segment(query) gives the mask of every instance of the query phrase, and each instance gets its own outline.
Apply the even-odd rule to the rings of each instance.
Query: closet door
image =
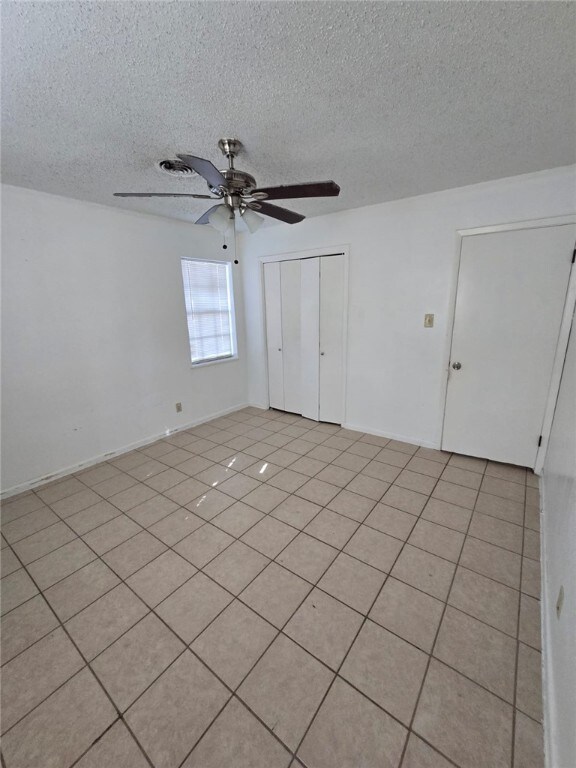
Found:
[[[282,341],[281,279],[280,262],[265,263],[264,268],[265,302],[267,338],[268,368],[270,407],[284,411],[284,383]]]
[[[345,299],[345,264],[343,255],[320,258],[320,323],[319,394],[319,420],[341,424],[344,416],[343,409],[344,341]]]
[[[319,417],[319,353],[320,339],[319,308],[320,284],[320,257],[305,259],[301,261],[301,393],[302,407],[301,414],[307,418],[318,421]]]
[[[301,269],[299,260],[281,261],[280,266],[282,347],[284,392],[284,410],[298,414],[302,413],[301,374],[301,362],[302,358],[301,347]]]

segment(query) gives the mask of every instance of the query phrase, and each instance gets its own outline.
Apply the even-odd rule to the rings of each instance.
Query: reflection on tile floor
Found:
[[[283,413],[248,408],[165,439],[7,501],[2,508],[2,754],[7,768],[145,768],[398,768],[519,768],[543,766],[540,652],[539,502],[537,479],[525,470],[357,433]]]

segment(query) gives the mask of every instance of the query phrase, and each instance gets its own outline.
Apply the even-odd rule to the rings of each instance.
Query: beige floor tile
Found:
[[[279,629],[283,626],[307,595],[311,588],[310,584],[296,575],[274,563],[270,563],[248,586],[240,595],[241,600]]]
[[[232,596],[202,573],[197,573],[177,589],[156,607],[156,613],[188,644],[194,640],[206,627],[232,600]]]
[[[526,482],[526,468],[489,461],[486,470],[486,475],[492,477],[514,482],[524,485]]]
[[[56,550],[31,563],[28,567],[28,571],[32,577],[41,589],[46,589],[96,558],[95,554],[79,539],[75,539]]]
[[[441,476],[442,480],[477,490],[479,489],[482,481],[482,475],[476,472],[450,465],[447,465]]]
[[[387,446],[381,449],[375,458],[379,461],[398,468],[404,468],[408,463],[410,461],[411,455],[404,452],[395,451],[390,449],[390,442]]]
[[[390,483],[368,476],[363,472],[355,477],[347,486],[347,490],[369,498],[375,501],[379,501],[390,486]]]
[[[525,594],[521,594],[520,603],[519,638],[522,642],[538,650],[541,650],[541,602]]]
[[[188,476],[175,468],[169,468],[161,472],[146,480],[145,484],[157,491],[158,493],[162,493],[180,483],[186,480]]]
[[[419,447],[415,455],[424,458],[428,460],[435,461],[439,463],[446,464],[451,456],[452,455],[448,452],[440,450],[423,447]]]
[[[198,568],[202,568],[235,540],[226,533],[208,523],[204,527],[200,528],[174,546],[175,551],[186,559]]]
[[[434,656],[510,703],[514,704],[514,683],[516,656],[516,641],[499,631],[449,606],[445,613],[434,649]]]
[[[44,595],[60,620],[64,622],[119,584],[120,581],[110,568],[100,560],[95,560],[46,590]]]
[[[179,505],[184,506],[191,503],[194,500],[205,494],[210,490],[210,486],[203,483],[194,478],[191,478],[165,491],[164,495]]]
[[[361,615],[318,589],[314,589],[304,601],[287,624],[283,631],[317,658],[336,671],[354,640],[363,620]]]
[[[148,500],[156,496],[156,491],[143,484],[139,483],[108,498],[108,500],[124,513],[130,510]]]
[[[384,482],[388,485],[394,481],[403,470],[399,467],[395,467],[377,460],[373,460],[368,464],[367,464],[361,472],[361,476],[372,478],[376,480]]]
[[[192,512],[186,508],[180,508],[149,528],[149,532],[169,546],[172,546],[205,524],[205,520]]]
[[[527,506],[531,506],[540,509],[541,502],[539,490],[538,488],[526,487],[525,494],[525,502]]]
[[[142,531],[130,539],[103,555],[103,560],[124,580],[166,550],[166,546],[155,537],[146,531]]]
[[[358,768],[363,767],[398,768],[406,735],[406,729],[342,680],[337,679],[332,687],[302,744],[298,753],[310,768]]]
[[[462,768],[506,767],[510,765],[512,733],[512,708],[490,693],[439,662],[432,659],[426,678],[413,725],[413,730]]]
[[[431,493],[436,483],[436,478],[412,471],[408,469],[403,469],[394,481],[395,485],[427,495]]]
[[[300,458],[300,454],[282,448],[275,451],[266,457],[273,463],[286,468],[288,467]]]
[[[523,503],[525,500],[525,486],[518,483],[505,480],[485,475],[481,487],[482,492],[488,493],[518,502]]]
[[[52,525],[59,522],[59,517],[51,510],[47,507],[44,507],[27,514],[12,521],[2,525],[2,534],[9,543],[12,544]]]
[[[309,477],[313,477],[319,472],[327,466],[326,462],[306,456],[303,456],[291,465],[291,470]]]
[[[32,580],[24,569],[20,568],[0,580],[0,589],[1,601],[0,605],[2,616],[16,607],[20,605],[38,593],[38,590]]]
[[[105,499],[109,499],[110,497],[138,484],[138,481],[133,477],[123,472],[120,472],[112,477],[100,482],[92,487],[92,490]]]
[[[392,715],[408,726],[413,714],[429,657],[421,651],[375,623],[367,621],[363,626],[342,667],[340,675]]]
[[[540,652],[520,643],[518,654],[517,688],[516,695],[516,707],[536,721],[541,722],[543,715],[542,690],[542,661]]]
[[[300,741],[334,676],[327,668],[285,636],[280,635],[269,648],[239,688],[238,695],[274,732],[288,748],[295,749]]]
[[[409,739],[402,764],[402,768],[453,768],[453,763],[451,763],[430,746],[423,741],[413,733],[410,733]]]
[[[462,566],[500,582],[515,589],[520,589],[521,556],[510,551],[478,539],[467,537],[464,543],[460,562]]]
[[[444,608],[444,604],[435,598],[389,576],[370,613],[370,618],[387,629],[427,652],[431,651]]]
[[[276,559],[278,563],[310,582],[315,584],[337,555],[338,550],[304,533],[300,533]]]
[[[251,468],[254,466],[258,466],[261,468],[263,462],[257,461],[255,457],[243,452],[236,452],[220,463],[224,466],[235,471],[240,471],[251,476],[255,476],[251,472]],[[256,479],[267,479],[265,476]],[[250,440],[251,445],[254,443]]]
[[[457,505],[434,498],[430,498],[426,505],[422,514],[422,518],[445,526],[464,533],[467,531],[472,514],[471,510],[466,509]]]
[[[503,632],[512,636],[516,635],[518,612],[519,593],[502,584],[461,567],[458,567],[448,601],[449,604]]]
[[[339,492],[339,487],[315,478],[312,478],[296,491],[296,495],[321,506],[326,506]]]
[[[238,474],[234,477],[227,480],[219,485],[220,490],[238,500],[241,499],[251,492],[260,487],[260,482],[249,476],[241,474]]]
[[[190,563],[171,550],[165,552],[128,578],[126,583],[152,608],[157,605],[192,576],[196,570]]]
[[[465,537],[462,533],[426,520],[418,520],[408,540],[410,544],[426,551],[444,558],[453,562],[457,562],[460,556]]]
[[[358,522],[363,522],[373,508],[375,503],[372,499],[353,493],[348,490],[344,489],[333,498],[328,505],[328,509],[336,512]]]
[[[286,523],[297,529],[303,529],[321,510],[320,506],[297,496],[291,495],[279,504],[271,513],[273,517]]]
[[[371,460],[348,452],[344,452],[334,459],[333,465],[357,472],[360,472]],[[306,461],[314,462],[315,463],[309,466],[311,470],[317,462],[306,457]],[[315,474],[323,468],[321,466],[311,474]],[[297,469],[296,465],[293,467]]]
[[[100,768],[115,765],[125,768],[148,768],[149,764],[135,741],[122,721],[118,721],[111,729],[107,731],[81,759],[74,768]]]
[[[184,649],[184,644],[151,612],[91,662],[92,668],[121,712],[125,711],[135,700],[174,660]]]
[[[149,611],[145,604],[122,583],[88,606],[82,611],[66,622],[65,626],[70,635],[83,654],[88,660],[92,659],[140,620]]]
[[[429,460],[420,456],[414,456],[406,466],[406,469],[438,479],[444,470],[444,465],[438,462]]]
[[[257,523],[264,518],[264,514],[260,512],[246,503],[240,501],[234,503],[214,518],[212,520],[212,524],[234,537],[239,537]]]
[[[178,471],[190,476],[211,487],[218,485],[226,479],[234,475],[234,472],[219,465],[215,465],[213,461],[220,461],[228,455],[233,454],[233,449],[224,449],[224,456],[219,450],[215,457],[207,456],[212,449],[208,449],[208,452],[203,455],[196,455],[189,458],[183,462],[177,465]]]
[[[58,522],[53,525],[13,544],[13,550],[25,566],[45,555],[76,538],[75,533],[63,522]],[[2,554],[2,560],[3,576],[13,571],[20,567],[18,559],[10,552]],[[7,556],[12,555],[14,562],[6,574],[4,574],[4,568]]]
[[[468,509],[474,509],[474,507],[478,493],[475,489],[468,488],[448,482],[440,479],[436,485],[431,497]]]
[[[512,523],[519,525],[523,525],[524,507],[523,503],[493,495],[481,491],[478,496],[475,509],[479,512]]]
[[[206,728],[224,705],[230,693],[188,650],[174,662],[148,689],[126,713],[125,720],[157,768],[177,768],[197,742]]]
[[[388,449],[401,452],[411,456],[415,454],[419,447],[418,445],[402,441],[392,439],[385,445]]]
[[[404,541],[407,539],[418,520],[416,516],[379,502],[373,510],[364,521],[365,525]]]
[[[349,449],[353,445],[355,441],[345,438],[334,435],[327,439],[323,444],[329,447],[342,451]]]
[[[378,444],[372,444],[365,442],[363,440],[353,444],[346,452],[354,455],[358,455],[364,458],[373,459],[380,451],[382,446]],[[330,459],[331,462],[334,459]]]
[[[84,488],[84,489],[72,495],[51,504],[50,506],[57,515],[62,518],[67,518],[75,514],[80,511],[92,506],[102,500],[100,496],[92,490]]]
[[[61,685],[79,671],[84,665],[84,661],[62,628],[57,628],[14,659],[3,666],[2,671],[2,732],[4,733],[56,690]]]
[[[315,443],[310,442],[303,438],[298,438],[291,441],[285,445],[286,450],[296,453],[300,455],[304,455],[315,447]]]
[[[46,635],[58,626],[58,622],[54,615],[41,595],[37,595],[2,617],[0,627],[2,642],[2,663],[5,664],[20,653]]]
[[[543,731],[542,725],[527,717],[521,712],[516,711],[515,734],[515,743],[513,768],[544,768],[545,764],[544,758]]]
[[[292,469],[283,469],[269,480],[269,485],[278,490],[287,493],[293,493],[307,483],[309,479],[309,475],[295,471]]]
[[[485,460],[472,457],[455,454],[448,460],[448,465],[483,474],[487,465],[487,461]]]
[[[178,505],[174,502],[161,495],[156,495],[151,498],[136,506],[126,512],[128,516],[140,525],[147,528],[178,509]]]
[[[1,579],[17,570],[21,567],[21,563],[12,550],[7,547],[2,549],[2,554],[0,560],[0,565]]]
[[[271,486],[267,484],[263,484],[258,488],[248,494],[243,498],[243,502],[253,507],[259,511],[268,514],[289,496],[287,492]],[[291,470],[282,470],[286,472]]]
[[[80,472],[76,473],[76,477],[89,487],[92,488],[97,484],[120,474],[121,474],[120,470],[108,463],[103,463],[91,468],[87,469]]]
[[[316,479],[338,487],[343,488],[356,476],[356,471],[330,464],[319,472],[316,476]]]
[[[7,765],[11,767],[31,768],[38,766],[45,768],[61,768],[72,765],[115,720],[118,714],[89,670],[85,668],[67,682],[14,727],[3,739],[3,755]]]
[[[216,489],[210,489],[207,493],[203,494],[186,505],[184,507],[206,521],[212,520],[217,515],[229,507],[234,503],[234,499]]]
[[[382,503],[388,505],[414,515],[419,515],[422,511],[427,501],[428,497],[424,495],[397,485],[392,485],[382,499]]]
[[[181,448],[176,448],[168,453],[167,453],[162,456],[162,463],[168,466],[177,468],[180,464],[192,457],[192,454],[188,451]]]
[[[3,525],[36,510],[45,506],[44,502],[33,492],[21,495],[1,501],[0,514],[1,520]]]
[[[475,511],[473,515],[470,527],[468,532],[470,536],[480,539],[514,552],[521,555],[522,551],[523,530],[521,527]]]
[[[136,450],[123,454],[117,458],[111,459],[109,463],[123,471],[127,469],[132,468],[146,461],[148,457],[143,453],[137,450]]]
[[[127,470],[127,474],[139,481],[142,482],[156,475],[165,470],[166,465],[154,459],[150,459],[134,469]]]
[[[244,449],[244,453],[258,459],[265,459],[272,455],[275,451],[274,447],[267,443],[262,442],[258,442]]]
[[[204,570],[208,575],[232,593],[238,595],[256,575],[262,571],[270,561],[268,558],[239,541],[236,541],[207,565]]]
[[[85,534],[82,538],[87,545],[100,556],[142,531],[141,526],[125,515],[120,515],[112,520]]]
[[[321,579],[318,584],[321,589],[363,614],[368,612],[386,577],[383,573],[344,553],[340,553]]]
[[[298,534],[298,530],[270,516],[267,516],[248,531],[242,537],[242,541],[273,560],[289,543]]]
[[[35,491],[38,497],[48,504],[58,501],[80,491],[85,490],[85,486],[77,479],[73,477],[54,481],[43,486]]]
[[[82,535],[107,522],[117,517],[121,514],[119,510],[111,504],[102,499],[100,502],[71,516],[66,519],[66,523],[77,535]]]
[[[445,600],[448,594],[455,568],[454,564],[437,556],[406,544],[394,566],[391,573],[394,577],[441,600]]]
[[[276,630],[252,611],[236,599],[192,643],[191,648],[230,688],[235,689],[241,682],[277,634]]]
[[[540,599],[541,593],[541,571],[539,562],[526,558],[522,558],[522,571],[521,588],[523,592],[537,599]]]
[[[530,530],[524,530],[523,556],[540,562],[540,536],[538,532]]]
[[[401,541],[366,526],[362,525],[354,534],[346,546],[345,552],[386,573],[390,571],[402,547]]]
[[[539,489],[540,485],[539,480],[539,476],[533,473],[533,471],[527,468],[526,477],[526,483],[527,487],[531,487]]]
[[[306,533],[315,537],[328,544],[337,548],[342,548],[350,538],[358,526],[357,522],[324,508],[318,514],[305,528]]]

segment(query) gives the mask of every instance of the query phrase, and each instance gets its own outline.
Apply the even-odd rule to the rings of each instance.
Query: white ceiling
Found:
[[[4,182],[91,201],[191,220],[205,211],[208,202],[171,199],[126,201],[112,197],[113,191],[207,191],[202,178],[174,179],[155,169],[155,161],[185,152],[209,158],[219,166],[225,165],[215,143],[222,135],[238,136],[247,148],[236,165],[254,174],[260,186],[332,178],[343,187],[338,199],[289,201],[286,206],[313,215],[569,164],[575,161],[576,4],[560,2],[163,2],[71,2],[3,2],[3,64],[2,153]]]

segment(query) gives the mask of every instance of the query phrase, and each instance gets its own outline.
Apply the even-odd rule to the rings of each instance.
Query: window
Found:
[[[192,364],[198,364],[233,358],[236,352],[233,306],[231,266],[229,262],[205,261],[181,259],[191,358]]]

